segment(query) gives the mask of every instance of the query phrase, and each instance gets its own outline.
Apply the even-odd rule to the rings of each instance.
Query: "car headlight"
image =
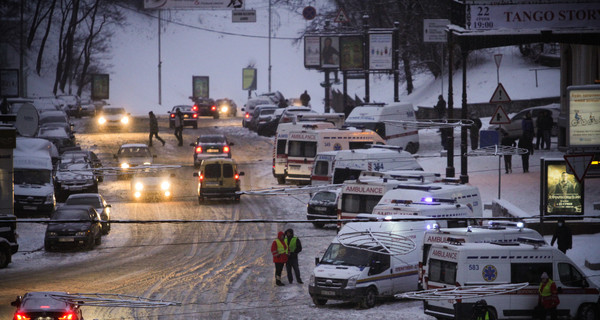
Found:
[[[357,280],[359,276],[360,275],[357,275],[350,277],[348,280],[346,288],[355,288],[356,286]]]
[[[98,122],[100,125],[104,124],[106,123],[106,119],[103,117],[99,117]]]
[[[53,193],[46,195],[45,203],[53,203],[55,202],[55,198]]]
[[[123,169],[126,169],[130,167],[128,163],[121,163],[120,167]]]
[[[149,162],[144,162],[143,165],[151,165],[151,163]]]
[[[129,122],[129,118],[127,116],[122,118],[121,117],[121,121],[123,124],[127,124]]]
[[[85,236],[87,232],[88,231],[78,231],[80,232],[76,232],[75,235],[78,236]]]
[[[55,232],[47,232],[47,235],[50,236],[57,236],[57,233]]]
[[[141,196],[141,192],[137,191],[134,193],[134,197],[136,198],[140,198]]]
[[[315,278],[314,274],[311,274],[310,278],[309,279],[309,285],[314,286],[315,286]]]
[[[163,181],[161,184],[161,189],[164,190],[168,190],[170,187],[170,183],[167,181]]]
[[[221,112],[225,113],[228,112],[229,108],[229,107],[225,105],[226,106],[222,106],[221,108]]]
[[[143,183],[139,182],[137,182],[134,187],[136,189],[134,190],[141,191],[142,191],[144,187]]]

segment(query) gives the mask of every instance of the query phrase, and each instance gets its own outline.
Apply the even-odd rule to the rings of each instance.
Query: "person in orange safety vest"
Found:
[[[288,260],[288,247],[284,239],[284,232],[280,231],[277,238],[273,242],[271,246],[271,250],[273,257],[273,261],[275,264],[275,270],[276,284],[279,286],[284,286],[283,282],[281,282],[281,274],[285,264]]]

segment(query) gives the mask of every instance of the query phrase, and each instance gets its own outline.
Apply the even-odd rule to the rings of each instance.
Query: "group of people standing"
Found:
[[[288,229],[284,232],[278,232],[278,237],[273,242],[271,246],[271,250],[275,267],[275,277],[277,286],[284,286],[284,284],[281,280],[281,276],[284,265],[285,265],[289,284],[292,284],[294,279],[294,273],[298,283],[303,284],[300,274],[298,259],[298,255],[302,250],[302,245],[300,239],[294,235],[293,229]]]
[[[165,141],[158,135],[159,129],[157,118],[152,110],[148,113],[149,117],[149,141],[148,146],[153,146],[153,137],[154,137],[161,142],[164,147]],[[175,129],[174,134],[178,142],[178,146],[183,146],[183,135],[182,137],[183,129],[183,114],[179,108],[177,108],[174,120],[174,125]]]

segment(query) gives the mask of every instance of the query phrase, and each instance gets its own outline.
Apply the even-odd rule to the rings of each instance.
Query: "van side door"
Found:
[[[561,310],[568,310],[572,318],[576,316],[580,305],[587,302],[594,304],[598,298],[598,289],[596,288],[590,287],[590,285],[581,272],[572,264],[566,261],[562,262],[557,262],[556,264],[558,276],[552,278],[555,282],[557,287],[560,303],[557,308],[559,311],[559,315]]]

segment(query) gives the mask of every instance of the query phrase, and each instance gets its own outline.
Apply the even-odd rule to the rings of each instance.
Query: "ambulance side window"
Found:
[[[558,267],[559,277],[561,283],[566,286],[573,287],[586,287],[587,285],[582,275],[575,267],[570,264],[566,263],[558,263]]]
[[[287,140],[285,139],[278,139],[277,141],[277,145],[276,154],[285,154],[285,149]]]
[[[540,278],[542,273],[545,272],[552,278],[552,263],[512,263],[511,266],[511,283],[521,283],[528,282],[530,286],[533,285],[540,285]]]
[[[371,261],[371,268],[369,271],[369,275],[373,275],[378,274],[390,268],[390,256],[388,255],[381,254],[377,253],[379,254],[374,254]]]
[[[429,281],[434,282],[438,282],[452,285],[456,285],[456,274],[457,264],[453,262],[446,261],[434,259],[429,259]]]
[[[326,161],[317,161],[315,165],[314,171],[315,175],[324,176],[328,175],[328,162]]]

